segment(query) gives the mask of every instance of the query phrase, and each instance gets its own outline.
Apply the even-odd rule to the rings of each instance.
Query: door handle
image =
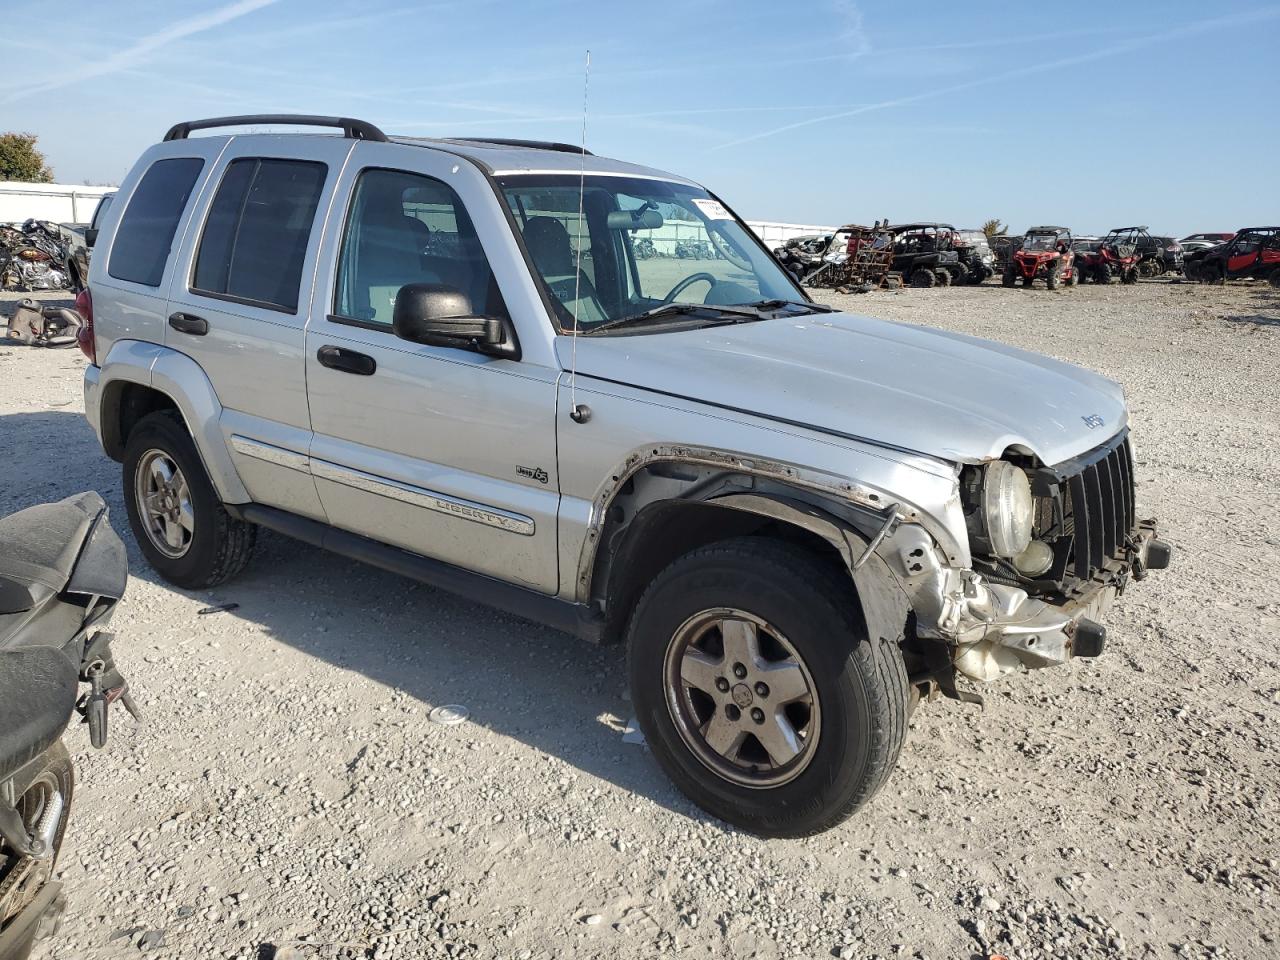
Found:
[[[372,375],[376,370],[376,362],[374,358],[365,354],[331,345],[326,345],[319,348],[317,352],[317,358],[321,365],[335,370],[365,376]]]
[[[209,325],[206,319],[190,314],[181,312],[175,312],[169,316],[168,321],[169,326],[178,331],[193,335],[202,336],[208,334]]]

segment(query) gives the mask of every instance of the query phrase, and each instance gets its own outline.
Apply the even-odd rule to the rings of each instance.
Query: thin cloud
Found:
[[[277,2],[279,0],[240,0],[210,12],[182,20],[142,38],[125,50],[84,63],[78,68],[62,72],[52,78],[12,89],[3,97],[3,102],[12,102],[32,95],[66,87],[94,78],[131,69],[147,59],[151,54],[176,41],[222,25]]]
[[[1051,72],[1117,55],[1155,44],[1224,27],[1280,18],[1280,10],[1262,10],[1243,14],[1203,20],[1176,28],[1147,35],[1082,54],[1002,72],[962,83],[928,90],[915,94],[866,105],[853,109],[802,120],[719,144],[712,150],[722,150],[765,139],[794,130],[962,92],[979,87],[1046,72]]]

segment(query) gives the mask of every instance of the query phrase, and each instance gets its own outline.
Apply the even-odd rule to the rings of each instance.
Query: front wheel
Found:
[[[911,283],[913,287],[922,288],[930,288],[936,285],[937,279],[936,275],[931,269],[925,268],[918,268],[911,274]]]
[[[123,465],[126,507],[133,533],[150,565],[165,579],[183,588],[200,589],[214,586],[238,574],[248,562],[255,542],[256,526],[233,517],[226,511],[203,468],[197,449],[181,418],[174,411],[159,411],[143,417],[128,435]]]
[[[660,764],[685,795],[711,814],[762,836],[808,836],[837,825],[869,800],[884,783],[895,764],[905,735],[910,700],[906,669],[897,638],[868,637],[855,612],[857,602],[848,579],[796,546],[765,539],[743,538],[703,547],[675,561],[651,583],[635,609],[628,632],[628,658],[632,697],[641,729]]]
[[[1015,286],[1017,276],[1011,268],[1007,268],[1002,275],[1002,285],[1007,288],[1011,288]]]

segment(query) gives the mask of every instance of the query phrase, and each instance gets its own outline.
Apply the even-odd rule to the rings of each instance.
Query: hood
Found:
[[[1123,393],[1117,383],[1078,367],[1011,347],[950,332],[840,313],[776,319],[708,329],[626,336],[579,337],[577,348],[577,372],[584,375],[955,462],[975,462],[999,456],[1010,446],[1024,447],[1047,464],[1056,464],[1101,444],[1128,423]],[[557,345],[562,366],[569,368],[570,339],[560,336]]]

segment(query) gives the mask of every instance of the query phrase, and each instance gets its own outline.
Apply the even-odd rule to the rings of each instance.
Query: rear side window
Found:
[[[199,247],[192,286],[195,292],[291,313],[297,311],[302,268],[327,168],[322,162],[247,158],[233,161],[228,167],[211,206]]]
[[[173,158],[156,161],[143,176],[133,194],[118,227],[113,242],[107,273],[114,278],[156,287],[160,285],[176,229],[204,163],[200,158]]]

